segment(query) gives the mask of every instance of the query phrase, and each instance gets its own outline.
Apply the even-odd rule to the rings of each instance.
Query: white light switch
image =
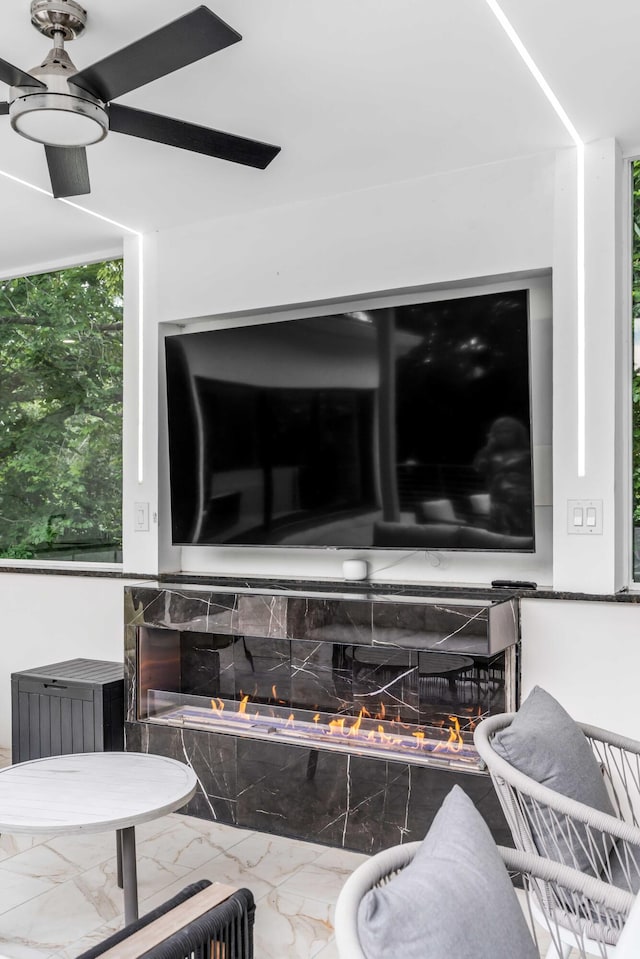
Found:
[[[601,535],[603,531],[603,500],[568,500],[567,523],[568,532],[574,534]]]
[[[149,531],[149,502],[138,502],[134,504],[134,531]]]

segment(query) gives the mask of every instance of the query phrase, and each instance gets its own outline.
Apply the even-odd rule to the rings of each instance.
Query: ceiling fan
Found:
[[[108,132],[117,132],[265,170],[279,151],[279,147],[114,103],[116,98],[241,40],[241,36],[203,5],[79,72],[64,49],[64,43],[79,36],[85,28],[88,13],[74,0],[31,0],[31,23],[42,33],[53,40],[53,47],[41,64],[26,72],[0,58],[0,79],[11,87],[10,100],[0,103],[0,115],[8,115],[13,129],[23,136],[44,145],[54,198],[90,193],[86,146],[106,138]]]

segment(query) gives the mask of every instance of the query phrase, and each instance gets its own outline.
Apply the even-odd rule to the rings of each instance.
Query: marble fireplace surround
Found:
[[[185,726],[162,725],[140,718],[138,706],[139,675],[138,648],[139,627],[202,634],[315,644],[324,636],[327,642],[367,647],[460,650],[465,648],[505,657],[505,709],[517,707],[518,600],[513,595],[491,591],[438,590],[432,594],[412,589],[376,592],[360,585],[357,592],[326,584],[207,582],[148,582],[125,587],[125,642],[126,748],[187,760],[198,775],[199,790],[184,811],[192,815],[253,829],[370,853],[397,843],[423,837],[445,794],[458,782],[482,811],[497,841],[509,843],[508,832],[488,775],[480,770],[419,765],[402,759],[368,755],[360,749],[348,753]]]

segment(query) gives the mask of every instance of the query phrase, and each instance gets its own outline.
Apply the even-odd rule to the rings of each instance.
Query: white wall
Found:
[[[633,738],[640,739],[640,711],[638,707],[638,678],[640,674],[640,605],[610,602],[549,600],[523,600],[521,607],[522,651],[522,698],[537,684],[557,698],[575,719],[622,732]]]
[[[10,676],[12,672],[76,658],[98,659],[123,662],[124,609],[123,596],[124,580],[87,576],[0,573],[0,590],[2,614],[2,643],[0,647],[0,673],[4,694],[0,699],[0,746],[7,748],[11,743],[11,709]]]
[[[155,310],[147,314],[145,332],[149,350],[156,347],[158,324],[192,323],[194,318],[235,317],[378,294],[388,291],[444,286],[486,277],[546,270],[553,264],[555,156],[547,154],[489,165],[290,206],[163,231],[151,240],[153,252],[145,263],[146,282],[153,287]],[[550,508],[540,517],[540,549],[536,555],[499,556],[495,554],[368,552],[374,579],[385,581],[488,583],[495,577],[524,578],[551,584]],[[350,551],[318,550],[208,549],[184,548],[179,566],[186,571],[340,579],[342,563]],[[151,388],[145,394],[145,423],[162,422],[159,446],[148,455],[144,471],[149,478],[157,469],[155,490],[147,492],[159,517],[158,540],[167,547],[168,501],[159,494],[165,471],[163,459],[164,425]],[[153,531],[149,533],[146,561],[143,556],[144,534],[135,534],[137,572],[177,569],[175,551],[154,556]],[[125,473],[126,498],[135,499],[141,490]],[[137,406],[129,391],[124,402],[129,418]]]
[[[576,155],[573,149],[507,161],[299,204],[165,230],[149,239],[145,261],[146,287],[154,309],[147,309],[145,323],[145,490],[125,478],[125,501],[131,503],[143,492],[158,520],[158,528],[135,536],[136,571],[183,570],[196,572],[338,578],[348,551],[242,549],[169,548],[166,479],[164,410],[158,407],[156,381],[162,386],[158,330],[214,321],[223,325],[267,313],[311,309],[314,304],[360,300],[394,291],[446,288],[479,279],[553,268],[553,368],[547,372],[553,383],[553,497],[542,495],[537,504],[555,504],[538,511],[538,549],[535,556],[498,554],[367,552],[374,581],[489,583],[493,578],[526,579],[565,590],[611,593],[627,583],[629,546],[627,400],[628,321],[621,290],[625,249],[623,163],[614,139],[589,144],[586,151],[586,314],[585,318],[586,476],[577,470],[578,394],[576,216]],[[571,498],[603,501],[603,535],[577,536],[567,531],[567,504]],[[126,403],[130,434],[137,401],[129,390]],[[537,459],[538,468],[549,451],[541,450]],[[550,477],[549,462],[539,475]]]
[[[554,286],[554,373],[553,377],[554,473],[554,583],[555,589],[610,594],[627,584],[629,567],[629,538],[631,523],[629,504],[630,460],[629,456],[630,374],[629,346],[631,337],[630,309],[624,309],[623,265],[629,249],[622,227],[628,222],[623,177],[625,167],[614,140],[593,142],[586,150],[585,269],[585,386],[585,475],[579,475],[578,440],[580,427],[578,326],[576,311],[576,177],[574,151],[564,151],[558,156],[555,215]],[[601,500],[604,527],[601,535],[592,536],[568,534],[568,500]]]

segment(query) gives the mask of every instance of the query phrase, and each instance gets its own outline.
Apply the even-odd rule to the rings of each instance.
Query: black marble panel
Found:
[[[236,754],[237,738],[193,729],[179,729],[145,723],[132,724],[126,723],[125,728],[126,750],[155,754],[185,762],[192,767],[198,779],[199,786],[195,796],[179,811],[200,818],[234,825],[238,823],[236,813],[238,789]]]
[[[232,642],[231,637],[221,637],[213,634],[182,631],[180,635],[180,690],[181,694],[209,697],[219,697],[221,672],[220,647],[230,646]]]
[[[368,644],[372,642],[372,600],[340,599],[329,599],[312,597],[306,598],[289,597],[287,612],[287,635],[291,638],[340,643]]]
[[[247,636],[282,638],[287,638],[287,610],[288,598],[280,595],[250,595],[240,594],[238,598],[236,628],[237,632]]]
[[[125,605],[125,615],[135,617],[127,621],[184,630],[189,630],[229,634],[237,632],[237,594],[207,591],[208,590],[186,591],[174,589],[140,586],[134,586],[125,588],[125,596],[129,598]]]
[[[349,757],[286,744],[260,742],[246,738],[238,742],[238,796],[237,813],[239,823],[258,830],[338,846],[342,845],[342,819],[344,815],[346,773]]]
[[[423,838],[444,797],[457,782],[473,799],[499,844],[511,845],[510,835],[489,777],[339,753],[186,729],[130,723],[126,724],[126,749],[168,756],[191,764],[199,780],[199,790],[182,812],[202,818],[370,854],[400,842]]]
[[[294,708],[304,708],[326,712],[339,712],[346,707],[351,708],[351,680],[350,668],[343,676],[336,662],[334,647],[331,643],[317,642],[307,642],[294,640],[290,642],[291,654],[291,701]]]
[[[419,649],[438,648],[453,652],[489,653],[490,633],[496,650],[518,641],[518,624],[513,601],[500,603],[439,602],[426,598],[412,602],[351,596],[331,597],[304,597],[275,593],[224,593],[219,591],[138,586],[126,588],[125,614],[127,623],[153,625],[199,632],[214,632],[226,635],[330,642],[359,645],[375,644]],[[489,629],[492,611],[496,614],[493,631]],[[498,616],[503,605],[506,614]]]

